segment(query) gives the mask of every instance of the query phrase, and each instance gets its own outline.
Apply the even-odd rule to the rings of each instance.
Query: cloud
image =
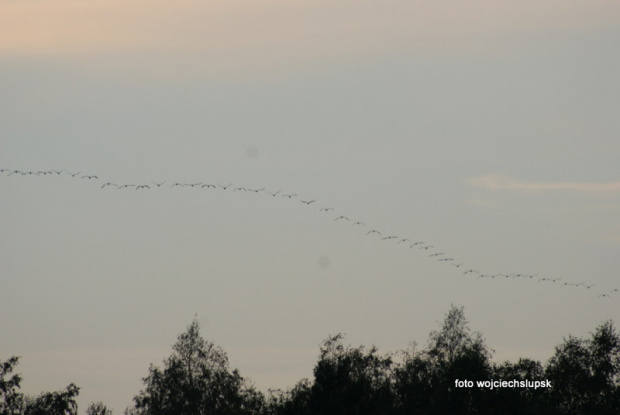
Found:
[[[472,186],[484,188],[492,190],[510,190],[530,192],[550,191],[557,190],[580,192],[603,193],[620,192],[620,182],[598,183],[555,182],[523,182],[498,174],[494,174],[468,179],[467,182]]]

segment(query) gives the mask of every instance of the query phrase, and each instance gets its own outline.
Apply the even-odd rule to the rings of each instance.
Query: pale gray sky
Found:
[[[27,170],[66,169],[79,177],[0,175],[0,359],[19,354],[26,393],[60,389],[72,381],[82,387],[80,405],[100,399],[121,413],[140,389],[150,363],[162,363],[175,339],[197,313],[205,337],[226,349],[234,366],[263,389],[288,387],[311,374],[322,338],[343,331],[352,344],[375,344],[383,351],[403,349],[413,340],[423,344],[452,304],[463,305],[473,329],[483,332],[498,361],[523,356],[545,360],[568,333],[584,337],[605,319],[620,320],[620,293],[596,297],[620,286],[617,262],[620,245],[620,82],[620,4],[604,0],[466,1],[264,1],[63,1],[2,1],[0,14],[0,168]],[[371,229],[435,246],[427,251],[368,233]],[[462,272],[470,267],[484,274],[538,274],[538,278],[482,278]],[[233,184],[228,190],[171,186],[176,182]],[[151,185],[150,190],[100,188],[106,182]],[[428,255],[442,252],[464,265],[458,268]],[[235,186],[267,190],[258,193],[232,192]],[[595,284],[591,289],[560,285],[565,282]],[[537,282],[541,278],[561,278],[561,283]],[[342,215],[366,225],[333,219]],[[157,190],[151,181],[166,182]],[[90,173],[100,179],[80,179]]]

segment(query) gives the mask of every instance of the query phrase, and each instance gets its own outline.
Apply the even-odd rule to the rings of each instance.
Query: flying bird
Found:
[[[310,205],[311,203],[315,202],[315,200],[303,201],[305,200],[300,200],[301,203],[306,203],[304,204]]]
[[[337,220],[343,219],[348,221],[351,219],[347,218],[349,217],[343,216],[342,215],[334,219],[334,221],[339,221]]]

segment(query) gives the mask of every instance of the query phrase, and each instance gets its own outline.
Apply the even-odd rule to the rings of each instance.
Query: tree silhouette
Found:
[[[194,320],[173,346],[173,353],[165,360],[163,369],[150,365],[148,376],[143,379],[145,387],[134,399],[135,407],[127,412],[143,415],[205,415],[252,414],[259,413],[263,404],[263,396],[252,387],[240,375],[237,370],[230,371],[227,356],[223,350],[212,343],[205,341],[201,336],[198,322]]]
[[[484,391],[478,388],[456,387],[455,380],[489,380],[491,373],[491,351],[485,344],[480,333],[471,333],[463,309],[453,305],[447,313],[440,330],[431,332],[427,349],[420,351],[414,349],[406,353],[403,364],[395,370],[395,389],[397,393],[397,408],[399,413],[444,414],[448,415],[469,414],[481,414],[483,409],[488,403]]]
[[[610,320],[597,328],[591,339],[580,339],[570,335],[562,344],[556,347],[554,356],[550,359],[545,371],[547,377],[551,380],[553,387],[549,394],[549,414],[558,414],[575,415],[588,414],[605,415],[620,414],[620,338]]]
[[[79,387],[72,383],[65,390],[56,392],[45,392],[34,398],[26,397],[25,402],[25,408],[24,415],[77,415],[78,407],[76,400],[76,398],[79,394]]]
[[[278,390],[270,390],[270,395],[266,407],[266,413],[269,415],[310,415],[310,406],[312,385],[308,379],[303,379],[297,383],[294,387],[286,391]]]
[[[507,415],[535,415],[548,412],[545,409],[545,398],[548,391],[545,389],[539,389],[515,387],[513,388],[505,388],[495,389],[492,394],[492,402],[489,403],[489,409],[496,413],[501,413]],[[523,381],[545,380],[544,369],[540,362],[525,358],[521,358],[516,363],[506,362],[499,364],[495,364],[493,368],[493,378],[497,379]]]
[[[102,402],[94,402],[90,404],[89,405],[86,410],[86,415],[112,415],[112,410],[108,409]]]
[[[342,342],[343,336],[339,334],[330,337],[324,341],[321,347],[319,360],[314,369],[314,383],[311,389],[310,409],[313,414],[360,414],[385,413],[391,405],[390,368],[392,364],[391,356],[380,356],[376,347],[371,347],[367,351],[363,345],[356,348],[349,346],[344,346]]]
[[[8,377],[13,371],[19,360],[19,357],[14,356],[3,362],[0,360],[0,415],[12,415],[21,413],[21,394],[17,391],[20,387],[21,377],[17,374],[15,374],[9,378]]]

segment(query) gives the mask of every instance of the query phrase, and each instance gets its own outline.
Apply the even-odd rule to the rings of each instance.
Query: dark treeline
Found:
[[[535,415],[620,415],[620,338],[611,321],[603,323],[587,338],[567,337],[555,349],[555,353],[546,364],[526,358],[513,362],[496,363],[491,360],[492,352],[481,335],[470,331],[462,308],[452,306],[440,328],[430,333],[427,346],[422,349],[414,345],[407,351],[382,354],[374,347],[344,345],[342,334],[328,337],[321,345],[312,380],[304,379],[288,390],[272,390],[267,394],[261,393],[236,370],[230,368],[226,353],[220,348],[202,338],[198,322],[194,320],[174,344],[172,353],[163,363],[163,367],[151,365],[144,380],[144,389],[134,397],[134,404],[125,410],[125,415],[427,415]],[[14,357],[0,363],[0,415],[74,415],[78,413],[76,398],[80,389],[72,383],[63,391],[42,393],[38,396],[27,396],[19,393],[20,375],[12,374],[19,359]],[[86,415],[112,415],[111,411],[101,402],[89,404]],[[509,387],[485,387],[477,382],[492,381],[517,381]],[[534,388],[517,382],[539,382],[542,387]]]

